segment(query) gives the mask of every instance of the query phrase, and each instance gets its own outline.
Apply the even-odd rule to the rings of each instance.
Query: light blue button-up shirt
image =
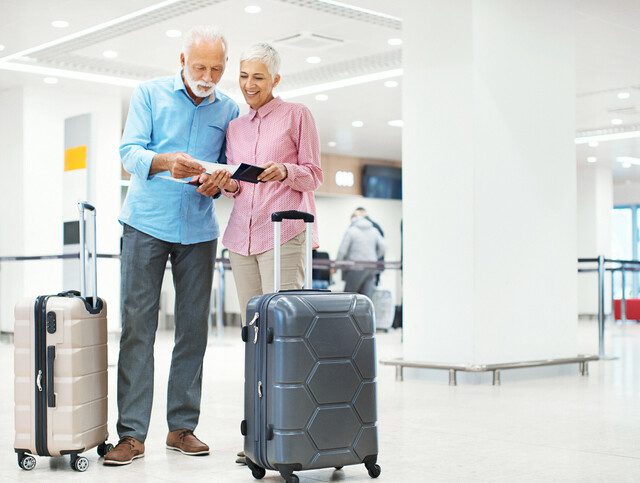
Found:
[[[197,106],[188,95],[179,70],[175,76],[155,79],[141,84],[134,90],[120,149],[120,154],[124,168],[131,174],[131,181],[119,220],[147,234],[164,241],[185,244],[193,244],[218,238],[219,232],[213,199],[197,193],[194,186],[165,179],[171,176],[168,171],[149,175],[152,159],[158,153],[184,152],[197,159],[210,162],[226,163],[225,138],[228,123],[237,117],[239,112],[237,104],[226,95],[217,91]]]

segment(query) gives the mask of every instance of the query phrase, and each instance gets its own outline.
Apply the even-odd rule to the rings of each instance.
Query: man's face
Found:
[[[220,80],[224,72],[226,64],[226,54],[223,42],[219,39],[214,42],[206,41],[200,41],[191,46],[187,57],[182,53],[180,57],[183,69],[188,86],[197,97],[207,97],[213,93],[216,85]]]

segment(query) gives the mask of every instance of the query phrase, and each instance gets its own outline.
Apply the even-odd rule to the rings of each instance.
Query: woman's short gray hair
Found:
[[[279,72],[281,61],[278,52],[270,45],[267,43],[261,42],[252,45],[242,53],[240,62],[247,61],[259,61],[265,64],[271,76],[275,77]]]
[[[186,56],[188,56],[190,50],[193,45],[201,41],[209,41],[213,43],[220,39],[224,46],[225,54],[228,55],[228,43],[226,38],[219,27],[211,25],[203,25],[201,26],[195,26],[188,31],[185,35],[183,41],[182,53]]]

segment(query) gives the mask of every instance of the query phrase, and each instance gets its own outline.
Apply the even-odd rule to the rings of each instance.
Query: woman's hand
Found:
[[[287,178],[288,173],[285,165],[281,163],[270,162],[262,166],[265,170],[259,175],[257,179],[262,182],[275,181],[282,181]]]

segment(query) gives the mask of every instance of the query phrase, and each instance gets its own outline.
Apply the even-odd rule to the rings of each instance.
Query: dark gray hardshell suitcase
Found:
[[[266,469],[278,470],[287,482],[299,481],[293,471],[344,466],[364,463],[373,479],[380,474],[380,468],[376,463],[378,451],[377,431],[375,321],[373,305],[368,298],[358,294],[303,290],[281,292],[254,297],[247,306],[247,325],[243,329],[243,339],[246,343],[245,360],[245,417],[241,426],[247,463],[255,478],[263,478]],[[312,216],[296,212],[274,213],[277,244],[279,248],[279,219],[305,219],[307,223],[307,248],[310,255]],[[275,251],[276,286],[279,287],[279,250]],[[310,286],[310,268],[307,264],[305,286]]]

